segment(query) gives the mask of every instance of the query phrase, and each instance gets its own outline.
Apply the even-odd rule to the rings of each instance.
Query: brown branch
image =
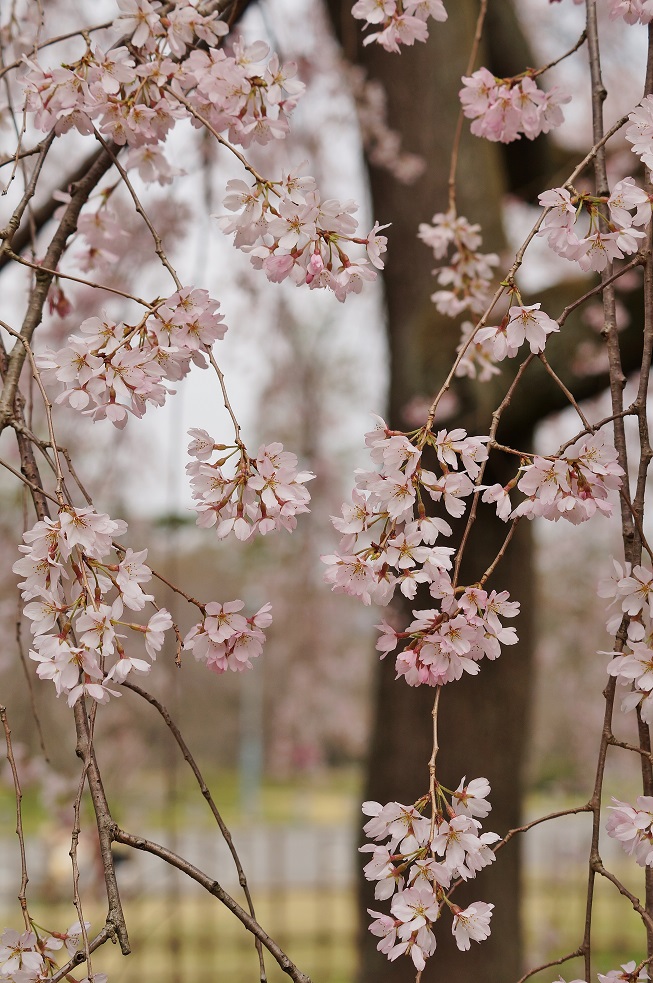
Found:
[[[148,839],[128,833],[114,825],[110,833],[114,841],[151,854],[158,857],[183,873],[202,886],[206,891],[219,900],[238,918],[248,931],[257,937],[273,956],[283,971],[296,983],[311,983],[310,978],[295,965],[280,947],[248,913],[222,888],[218,882],[172,851]]]
[[[502,414],[510,404],[513,395],[526,370],[536,356],[530,354],[525,358],[516,374],[501,403],[493,413],[488,445],[498,447],[495,441],[496,435]],[[476,518],[479,500],[479,493],[475,492],[466,525],[456,557],[454,569],[453,583],[454,589],[457,585],[459,573],[463,555],[471,530]],[[481,485],[488,460],[481,463],[479,473],[476,479],[476,484]]]
[[[76,754],[84,763],[86,767],[88,785],[95,813],[108,903],[106,926],[109,932],[117,936],[123,955],[128,955],[131,950],[118,887],[111,847],[113,830],[115,825],[110,812],[90,736],[89,723],[83,697],[79,697],[73,709],[77,737]]]
[[[65,978],[69,977],[70,972],[87,960],[87,954],[81,950],[76,952],[66,964],[58,969],[51,977],[48,977],[48,983],[58,983]],[[97,949],[107,941],[113,938],[113,934],[111,930],[105,926],[94,939],[89,941],[87,950],[91,953]]]
[[[611,733],[608,742],[611,746],[622,748],[639,754],[642,756],[647,757],[653,765],[653,754],[650,749],[646,749],[645,747],[634,745],[627,742],[621,741],[616,738]]]
[[[456,174],[465,115],[461,108],[458,115],[452,146],[448,182],[448,203],[449,211],[456,212]],[[481,0],[472,46],[465,75],[470,76],[474,69],[482,37],[483,27],[487,11],[488,0]]]
[[[583,425],[587,431],[591,431],[592,428],[573,395],[569,389],[565,385],[550,365],[543,352],[540,352],[538,356],[545,369],[568,400],[579,416]]]
[[[575,951],[564,956],[541,965],[529,971],[518,980],[517,983],[523,983],[531,977],[540,972],[551,967],[560,965],[574,958],[583,956],[584,952],[582,946]]]
[[[57,266],[66,246],[68,238],[76,231],[78,218],[82,208],[93,190],[112,165],[112,158],[104,150],[97,158],[85,176],[72,188],[70,201],[46,252],[42,268],[35,271],[35,282],[21,330],[21,334],[24,340],[29,342],[36,328],[41,321],[43,308]],[[0,403],[0,433],[6,427],[11,418],[20,376],[25,357],[24,345],[15,344],[10,355]]]
[[[641,904],[638,898],[629,891],[615,875],[604,867],[599,857],[593,864],[594,871],[609,880],[618,890],[621,894],[629,900],[634,910],[639,914],[647,928],[647,932],[653,929],[653,919],[651,916]]]
[[[9,249],[5,252],[10,259],[26,267],[36,271],[42,271],[48,274],[53,278],[68,280],[91,288],[105,291],[135,302],[150,310],[155,310],[154,306],[147,301],[137,296],[108,285],[95,282],[87,279],[63,272],[58,269],[51,269],[40,263],[31,262]]]
[[[244,870],[229,830],[221,815],[199,768],[179,729],[171,717],[166,707],[151,694],[136,684],[125,680],[122,685],[143,698],[157,710],[171,732],[181,751],[184,758],[192,770],[202,794],[210,808],[233,859],[238,875],[239,883],[246,897],[250,915],[256,918],[253,901]],[[266,983],[266,976],[261,939],[254,938],[259,959],[260,975],[260,983]]]
[[[594,296],[601,293],[606,286],[614,282],[630,271],[638,266],[642,266],[646,259],[639,253],[630,261],[604,280],[596,285],[576,300],[565,307],[557,319],[557,323],[562,326],[570,314],[576,309]]]
[[[89,942],[81,898],[79,891],[79,876],[78,851],[79,837],[81,830],[81,802],[87,778],[88,761],[84,760],[74,803],[74,810],[73,825],[71,833],[71,844],[69,852],[72,868],[73,892],[73,904],[77,913],[85,959],[89,968],[89,978],[93,978],[92,971]]]
[[[585,812],[590,812],[592,809],[590,802],[580,806],[574,807],[554,812],[538,818],[522,826],[509,830],[499,843],[492,848],[495,853],[509,842],[515,835],[526,832],[536,826],[542,823],[569,815],[579,814]]]

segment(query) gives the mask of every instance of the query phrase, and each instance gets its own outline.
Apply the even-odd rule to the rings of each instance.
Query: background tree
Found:
[[[448,22],[400,58],[375,44],[365,46],[345,0],[327,0],[332,21],[346,56],[385,86],[389,125],[401,133],[405,147],[421,156],[428,166],[414,184],[401,184],[388,170],[370,165],[369,176],[375,215],[391,224],[392,236],[384,276],[390,358],[389,422],[394,429],[409,430],[437,392],[453,360],[460,336],[459,322],[438,314],[431,300],[433,257],[416,236],[420,224],[449,206],[451,150],[459,121],[459,80],[472,69],[467,65],[480,7],[479,0],[462,0],[448,9]],[[531,525],[522,522],[501,565],[501,582],[511,595],[523,598],[518,645],[506,658],[488,666],[483,680],[463,678],[444,702],[441,713],[442,781],[457,782],[456,776],[474,773],[478,748],[484,748],[485,772],[497,797],[492,819],[498,831],[520,826],[532,699],[534,629],[533,549]],[[475,138],[464,124],[456,179],[458,212],[482,226],[484,250],[501,252],[505,247],[502,219],[504,197],[509,193],[529,202],[536,191],[556,183],[555,175],[568,166],[569,154],[549,135],[505,145]],[[433,695],[423,688],[397,687],[393,662],[389,658],[378,666],[373,724],[365,790],[366,800],[413,802],[424,786],[424,766],[431,749],[430,705]],[[523,957],[520,846],[514,840],[487,874],[488,888],[497,902],[491,940],[462,954],[448,935],[438,943],[439,973],[460,983],[480,980],[495,983],[520,976]],[[514,76],[536,62],[511,0],[488,4],[478,61],[499,77]],[[535,429],[544,418],[565,406],[564,396],[539,364],[532,367],[531,385],[517,389],[502,420],[499,439],[510,447],[532,446]],[[479,433],[505,391],[507,368],[496,383],[456,380],[455,398],[435,423]],[[576,395],[589,397],[607,386],[607,374],[585,373],[574,356],[579,345],[593,334],[579,319],[569,319],[564,340],[556,336],[549,346],[564,381]],[[470,542],[469,573],[487,567],[499,550],[506,528],[489,509],[478,516]],[[362,929],[361,981],[383,983],[412,979],[412,967],[404,961],[390,962],[376,951],[376,939]],[[578,293],[576,283],[548,289],[544,306],[562,309]],[[634,330],[623,338],[624,365],[637,368],[642,344]],[[373,907],[373,885],[361,880],[361,907]],[[488,484],[507,481],[510,475],[497,472],[487,476]],[[633,298],[635,318],[641,299]],[[405,754],[407,739],[414,753]]]

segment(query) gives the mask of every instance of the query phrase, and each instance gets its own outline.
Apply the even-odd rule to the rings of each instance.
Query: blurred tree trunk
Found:
[[[403,134],[405,148],[426,158],[427,171],[413,186],[403,186],[383,170],[369,169],[375,216],[381,223],[392,222],[385,278],[391,369],[389,420],[392,427],[410,429],[419,424],[405,411],[421,397],[431,400],[450,366],[459,338],[459,324],[438,315],[429,297],[435,288],[432,253],[415,237],[420,222],[429,221],[435,211],[446,211],[450,151],[459,108],[460,76],[465,73],[478,10],[477,0],[449,2],[447,24],[432,24],[430,41],[393,56],[374,45],[362,48],[357,37],[360,25],[351,23],[351,1],[328,0],[333,21],[348,56],[386,84],[389,124]],[[483,662],[480,675],[446,687],[441,702],[439,777],[453,789],[465,774],[469,779],[483,775],[491,782],[493,810],[485,827],[502,833],[519,824],[532,666],[532,556],[529,524],[523,522],[489,586],[508,590],[524,609],[517,623],[520,645],[506,650],[498,663]],[[428,790],[427,764],[431,750],[432,688],[413,689],[394,679],[394,659],[390,656],[379,666],[372,740],[365,796],[383,803],[394,799],[408,804]],[[436,954],[425,970],[425,979],[471,983],[506,983],[521,976],[520,873],[518,845],[513,841],[500,855],[500,860],[454,897],[458,904],[482,899],[495,904],[491,939],[459,954],[450,934],[450,916],[444,915]],[[482,225],[485,252],[502,248],[501,199],[510,179],[504,149],[471,136],[465,126],[458,169],[459,213]],[[487,509],[481,509],[467,552],[469,583],[476,580],[496,555],[507,528]],[[388,983],[415,979],[412,961],[402,958],[393,963],[378,953],[364,923],[361,934],[361,983]],[[509,1],[491,7],[503,9],[487,27],[497,39],[504,64],[518,72],[530,62]],[[499,386],[458,388],[466,426],[471,433],[488,433],[491,412],[507,384],[505,372]],[[533,424],[510,412],[501,439],[528,448]],[[363,906],[379,909],[368,884],[361,887]],[[510,432],[510,419],[519,429],[519,437]],[[487,474],[487,483],[501,479]]]

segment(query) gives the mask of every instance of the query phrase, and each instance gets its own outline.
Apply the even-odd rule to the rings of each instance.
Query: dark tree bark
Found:
[[[459,335],[458,323],[439,316],[429,298],[435,287],[432,253],[416,238],[418,224],[447,209],[447,182],[452,141],[459,109],[460,76],[465,72],[478,11],[478,0],[459,0],[448,4],[449,21],[432,25],[429,41],[392,56],[375,45],[361,47],[359,25],[352,25],[349,0],[327,0],[332,20],[348,57],[363,65],[371,78],[381,79],[387,91],[389,124],[403,134],[406,149],[423,155],[428,165],[424,175],[413,187],[402,186],[384,171],[369,168],[375,218],[392,223],[385,279],[391,370],[389,418],[391,427],[408,430],[417,424],[405,411],[417,397],[432,397],[451,365]],[[519,825],[531,698],[534,590],[530,523],[523,521],[488,587],[507,591],[523,605],[517,623],[520,645],[505,650],[498,662],[483,662],[480,674],[444,688],[440,705],[440,747],[437,773],[445,785],[455,788],[461,778],[483,775],[491,782],[493,810],[485,827],[501,833]],[[394,678],[394,660],[390,656],[378,667],[374,719],[365,797],[385,803],[394,799],[409,804],[427,791],[433,689],[412,689]],[[495,904],[491,939],[460,954],[452,941],[449,915],[443,917],[434,958],[427,965],[423,979],[467,983],[508,983],[522,975],[519,843],[513,840],[494,863],[455,896],[458,905],[482,899]],[[564,154],[544,137],[533,143],[523,140],[507,149],[473,137],[465,125],[458,169],[458,211],[473,222],[481,222],[485,251],[502,251],[501,199],[506,189],[530,199],[557,169]],[[563,405],[559,390],[538,363],[531,366],[502,421],[501,442],[529,450],[536,422]],[[480,61],[499,75],[513,75],[534,63],[510,2],[490,3]],[[473,385],[466,381],[457,387],[461,414],[446,426],[463,425],[473,434],[488,433],[491,413],[509,386],[511,368],[505,365],[497,384]],[[497,554],[507,529],[485,506],[480,512],[464,558],[462,584],[476,581]],[[402,957],[392,964],[378,952],[365,924],[361,927],[361,983],[403,983],[416,977],[411,961]],[[582,329],[573,315],[550,347],[551,358],[570,388],[579,383],[582,395],[594,394],[604,385],[603,378],[573,379],[571,356],[559,361],[555,355],[574,351]],[[495,462],[493,454],[484,482],[507,481],[514,473],[514,462]],[[587,286],[569,295],[558,292],[555,305],[546,309],[554,316]],[[361,908],[379,908],[369,884],[361,883]],[[637,364],[637,344],[627,360]]]

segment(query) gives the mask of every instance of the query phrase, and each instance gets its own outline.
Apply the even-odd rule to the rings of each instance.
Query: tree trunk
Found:
[[[450,367],[459,337],[459,324],[438,315],[429,297],[435,288],[432,253],[415,237],[420,222],[428,222],[435,211],[447,211],[447,184],[451,146],[459,109],[460,76],[465,73],[478,9],[477,0],[461,0],[448,4],[449,21],[432,26],[430,40],[396,56],[374,46],[356,48],[356,57],[372,77],[382,79],[387,91],[389,124],[402,132],[406,149],[424,156],[428,169],[415,185],[405,187],[384,171],[372,168],[369,172],[376,219],[392,223],[384,281],[387,301],[391,372],[389,419],[392,427],[412,430],[418,422],[406,414],[419,398],[431,399]],[[507,649],[497,663],[484,661],[479,675],[446,687],[441,696],[439,775],[444,784],[455,789],[461,778],[485,776],[491,782],[493,809],[485,827],[502,833],[519,824],[523,767],[530,697],[532,621],[532,556],[529,525],[523,522],[489,586],[508,590],[524,607],[517,623],[520,645]],[[394,660],[390,656],[379,666],[375,713],[365,797],[385,803],[394,799],[409,804],[428,790],[427,764],[431,751],[431,709],[434,691],[425,687],[414,689],[394,679]],[[491,939],[460,954],[452,940],[449,915],[443,917],[435,956],[428,963],[423,978],[460,983],[505,983],[520,976],[522,951],[519,911],[520,884],[519,845],[513,841],[494,865],[454,896],[457,904],[483,899],[495,904]],[[482,225],[483,251],[501,250],[501,201],[506,183],[506,157],[501,148],[471,136],[465,126],[458,169],[459,213]],[[481,509],[469,546],[463,583],[477,580],[497,553],[507,529],[488,508]],[[365,921],[361,931],[361,982],[386,983],[414,980],[412,961],[402,958],[392,963],[379,953]],[[460,389],[468,430],[475,434],[487,433],[499,389],[466,385]],[[350,2],[341,11],[340,0],[331,0],[331,11],[336,28],[350,18]],[[368,883],[361,886],[361,908],[379,908]],[[528,435],[520,425],[520,439],[528,441]],[[513,14],[506,1],[503,14]],[[486,481],[500,480],[488,474]]]

